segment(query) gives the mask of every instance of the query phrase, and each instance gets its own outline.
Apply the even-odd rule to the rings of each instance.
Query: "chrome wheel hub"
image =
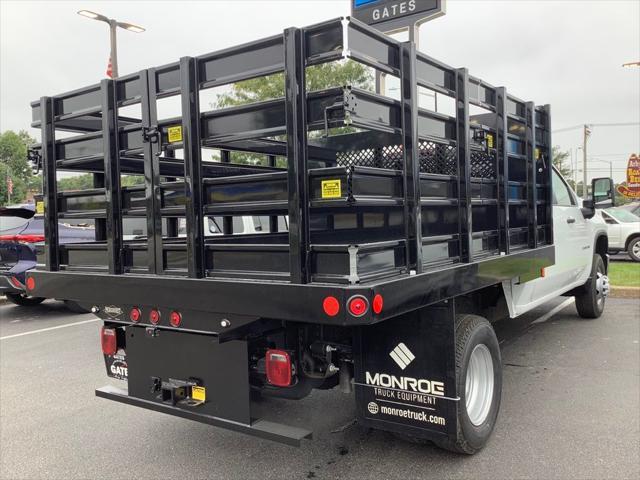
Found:
[[[472,351],[467,369],[465,383],[465,390],[466,408],[469,419],[476,427],[485,422],[491,408],[494,392],[494,372],[491,354],[487,346],[483,344],[479,344]]]
[[[597,271],[596,289],[597,293],[603,297],[607,297],[610,291],[610,283],[607,275]]]
[[[609,280],[607,275],[600,271],[597,272],[596,287],[596,291],[597,303],[599,308],[603,308],[604,302],[610,291],[610,285]]]

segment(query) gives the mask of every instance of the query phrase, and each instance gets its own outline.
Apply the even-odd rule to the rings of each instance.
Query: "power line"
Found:
[[[631,154],[629,153],[596,153],[598,154],[594,154],[594,156],[602,157],[605,156],[624,156],[628,158]]]
[[[552,131],[553,134],[557,133],[573,130],[581,129],[585,127],[585,125],[589,127],[611,127],[634,126],[639,126],[640,122],[620,122],[616,123],[589,123],[583,124],[567,127]]]

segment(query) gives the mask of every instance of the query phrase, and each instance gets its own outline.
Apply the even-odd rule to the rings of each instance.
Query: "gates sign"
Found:
[[[618,192],[624,196],[636,199],[640,199],[640,157],[633,153],[629,159],[627,170],[627,178],[626,185],[622,185],[618,186]]]
[[[389,32],[398,30],[420,24],[426,21],[445,14],[445,0],[351,0],[352,4],[352,17],[376,28],[384,32]]]

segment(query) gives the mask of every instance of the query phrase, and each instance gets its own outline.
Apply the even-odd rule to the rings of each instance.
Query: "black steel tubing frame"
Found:
[[[340,125],[347,117],[356,126],[398,139],[402,146],[407,269],[420,274],[428,260],[423,258],[423,242],[439,237],[423,232],[420,181],[419,141],[429,141],[456,148],[459,259],[464,263],[474,263],[469,104],[480,106],[494,113],[497,148],[497,194],[499,217],[499,251],[510,254],[509,121],[509,108],[515,108],[517,120],[526,123],[526,135],[521,140],[526,146],[527,176],[527,199],[533,207],[528,209],[529,249],[538,246],[537,197],[538,178],[546,184],[547,244],[552,243],[550,167],[545,178],[539,178],[536,165],[536,115],[544,116],[546,124],[543,158],[551,159],[549,111],[507,96],[506,89],[493,87],[469,75],[466,69],[455,69],[416,51],[414,44],[398,42],[353,19],[346,19],[350,46],[344,44],[341,18],[303,29],[290,28],[282,35],[196,58],[184,57],[178,62],[51,98],[45,97],[33,104],[34,125],[41,127],[48,248],[47,269],[59,270],[60,256],[57,238],[58,196],[56,189],[56,168],[102,163],[106,203],[107,253],[109,273],[123,273],[122,201],[120,179],[121,167],[135,159],[144,165],[147,229],[148,273],[166,274],[162,230],[162,196],[161,177],[180,177],[180,166],[170,171],[165,167],[176,147],[185,149],[183,171],[186,208],[174,211],[187,216],[187,250],[189,278],[206,277],[203,217],[208,210],[203,198],[204,170],[200,146],[216,146],[212,138],[225,139],[221,163],[230,163],[229,146],[244,141],[251,152],[250,139],[277,132],[288,134],[286,144],[272,150],[288,156],[289,281],[304,285],[312,280],[310,269],[308,157],[311,150],[306,134],[310,128],[323,128],[327,104],[343,97],[343,111],[329,116],[330,125]],[[306,93],[305,67],[347,56],[400,78],[402,89],[400,102],[352,88]],[[198,97],[200,89],[284,71],[286,86],[284,99],[200,114]],[[456,99],[456,118],[418,108],[418,85]],[[222,128],[223,133],[248,112],[256,131],[208,135],[203,133],[210,118],[232,122]],[[179,93],[182,98],[182,117],[158,122],[156,100]],[[142,121],[118,116],[118,107],[141,103]],[[183,140],[175,144],[166,143],[166,127],[181,125]],[[55,141],[55,128],[84,133],[79,137]],[[270,232],[277,231],[276,208],[264,210],[270,218]],[[271,123],[264,123],[265,108],[280,112]],[[224,234],[233,234],[231,217],[224,213]],[[269,165],[275,167],[275,157],[270,152]],[[56,158],[59,146],[64,157]]]

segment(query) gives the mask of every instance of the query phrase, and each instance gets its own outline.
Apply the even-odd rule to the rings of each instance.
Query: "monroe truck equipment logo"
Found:
[[[403,370],[415,359],[415,357],[405,344],[401,342],[393,349],[390,353],[391,358],[397,363],[399,367]]]
[[[397,377],[392,375],[381,373],[375,373],[373,376],[368,370],[365,374],[365,380],[367,385],[411,391],[432,395],[441,396],[445,396],[444,383],[442,382],[423,379],[418,379],[410,377]]]
[[[121,315],[122,315],[123,312],[121,308],[116,306],[105,306],[104,308],[104,312],[112,318],[115,318]]]

